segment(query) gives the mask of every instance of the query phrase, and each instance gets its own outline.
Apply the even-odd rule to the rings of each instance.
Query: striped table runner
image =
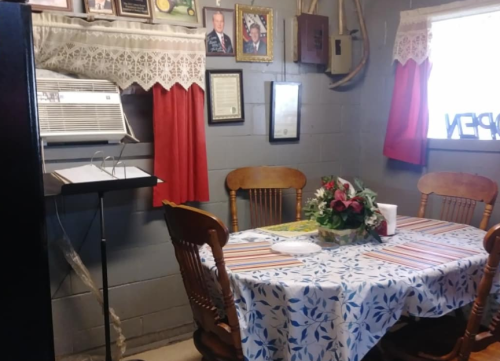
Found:
[[[465,248],[424,240],[407,243],[400,245],[366,253],[364,255],[368,257],[393,263],[421,270],[431,267],[465,258],[479,254],[481,252]]]
[[[266,241],[262,241],[260,242],[242,243],[232,244],[228,244],[223,248],[225,263],[228,268],[233,272],[239,272],[260,270],[264,269],[279,268],[303,266],[304,263],[290,256],[273,253],[271,249],[271,243]]]
[[[397,228],[403,230],[407,230],[420,232],[435,235],[461,229],[468,227],[468,225],[453,223],[445,221],[436,220],[404,216],[397,216]]]

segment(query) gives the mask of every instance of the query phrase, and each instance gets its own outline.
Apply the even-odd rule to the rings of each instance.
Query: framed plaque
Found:
[[[206,70],[207,89],[208,111],[208,116],[209,124],[217,124],[235,122],[244,122],[244,107],[243,84],[243,70]]]
[[[269,139],[271,142],[276,141],[294,141],[300,139],[300,118],[301,96],[301,84],[294,82],[272,82],[271,98],[270,127]]]
[[[123,16],[141,18],[151,18],[152,14],[149,0],[117,0],[117,12],[119,16]]]

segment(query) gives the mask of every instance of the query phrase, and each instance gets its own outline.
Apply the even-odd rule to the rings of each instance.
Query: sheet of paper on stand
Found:
[[[104,169],[109,173],[119,179],[126,179],[146,177],[150,177],[151,175],[137,167],[133,166],[128,166],[124,167],[120,166],[114,167],[105,167]],[[158,178],[158,183],[163,183],[163,180]]]
[[[113,180],[118,179],[110,173],[92,164],[88,164],[83,166],[77,167],[58,170],[54,171],[54,175],[65,183],[81,183],[102,181]]]

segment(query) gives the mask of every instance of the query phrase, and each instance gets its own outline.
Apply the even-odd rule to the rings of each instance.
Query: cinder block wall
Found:
[[[435,149],[429,149],[428,167],[419,167],[387,159],[382,154],[394,83],[394,66],[391,60],[395,36],[399,22],[400,11],[448,3],[448,0],[365,0],[365,13],[371,44],[371,56],[360,92],[361,122],[361,149],[360,172],[366,183],[379,193],[379,201],[399,205],[398,213],[409,215],[417,215],[420,194],[417,189],[418,179],[427,172],[448,171],[475,173],[489,177],[497,182],[500,178],[500,153],[496,151],[473,151],[436,149],[440,146],[430,145]],[[428,216],[439,216],[440,202],[430,200]],[[478,205],[473,223],[478,227],[484,207]],[[500,208],[497,202],[490,225],[500,221]]]
[[[208,69],[244,69],[245,123],[220,126],[206,126],[210,189],[210,202],[196,205],[213,213],[229,224],[228,194],[225,188],[225,177],[232,170],[239,167],[258,165],[282,165],[298,168],[306,174],[308,181],[304,198],[310,197],[318,185],[321,176],[330,174],[355,175],[360,172],[359,163],[361,153],[360,130],[361,126],[360,87],[335,92],[328,89],[329,78],[315,66],[296,65],[292,61],[291,20],[295,13],[296,0],[256,0],[254,6],[273,6],[275,19],[274,60],[273,64],[237,63],[234,58],[209,57],[206,64]],[[105,198],[109,256],[110,303],[122,320],[123,328],[129,348],[152,347],[179,337],[186,337],[193,329],[192,317],[161,210],[151,208],[151,188],[107,194]],[[103,344],[103,323],[101,311],[93,297],[75,274],[70,271],[56,244],[61,232],[55,216],[53,200],[47,200],[53,315],[56,352],[60,355],[99,351]],[[99,224],[96,216],[97,195],[67,197],[58,200],[62,220],[75,247],[79,252],[97,284],[101,285],[100,275]],[[303,88],[301,142],[285,144],[270,144],[268,140],[269,116],[270,82],[283,80],[284,61],[287,61],[287,80],[302,82]],[[124,162],[152,171],[152,100],[150,95],[124,96],[125,110],[142,144],[127,145],[123,154]],[[82,165],[89,161],[95,151],[101,149],[108,155],[118,156],[121,146],[81,147],[47,148],[47,170]],[[334,2],[320,1],[320,13],[331,17],[330,32],[337,30]],[[248,205],[243,198],[239,203],[239,214],[242,228],[248,227]],[[222,0],[222,7],[234,8],[235,3],[250,4],[250,0]],[[352,7],[349,2],[348,21],[351,28],[357,28]],[[284,204],[293,205],[294,194],[288,194]],[[283,34],[286,30],[287,54],[283,53]],[[201,6],[214,6],[215,1],[201,0]],[[355,43],[355,58],[360,56],[360,42]],[[286,29],[282,26],[284,18],[287,22]]]

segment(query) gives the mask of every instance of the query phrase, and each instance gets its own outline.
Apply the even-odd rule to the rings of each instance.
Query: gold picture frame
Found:
[[[236,4],[236,60],[244,62],[273,62],[273,40],[274,33],[273,8],[260,7]]]

